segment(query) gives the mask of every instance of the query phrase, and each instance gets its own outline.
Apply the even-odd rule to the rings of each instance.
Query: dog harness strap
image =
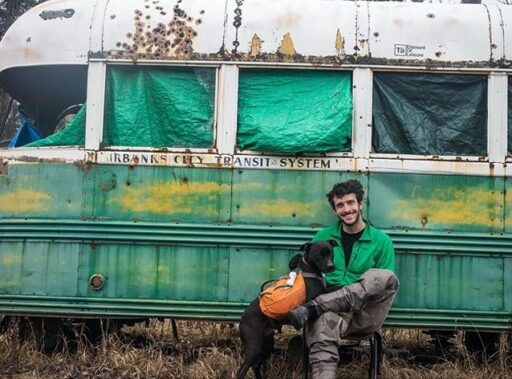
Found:
[[[323,286],[326,287],[327,285],[325,279],[323,275],[319,275],[315,273],[303,272],[302,271],[302,275],[306,278],[310,278],[317,279],[321,281],[322,281]]]

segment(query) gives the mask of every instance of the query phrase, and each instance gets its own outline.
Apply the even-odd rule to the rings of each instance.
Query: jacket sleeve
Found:
[[[395,253],[393,243],[388,236],[382,244],[381,250],[376,263],[376,268],[382,269],[386,269],[390,270],[394,272],[395,270]]]
[[[326,239],[325,234],[323,230],[319,230],[314,236],[313,235],[312,242],[323,241]]]

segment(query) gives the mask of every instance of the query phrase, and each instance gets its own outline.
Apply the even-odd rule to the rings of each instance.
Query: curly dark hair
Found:
[[[364,195],[364,190],[361,184],[358,180],[350,180],[335,184],[330,192],[326,194],[326,196],[332,208],[334,209],[334,197],[338,197],[340,198],[347,195],[352,193],[356,195],[356,198],[359,204],[362,202]]]

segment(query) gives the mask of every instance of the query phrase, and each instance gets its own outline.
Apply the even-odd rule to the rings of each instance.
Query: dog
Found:
[[[248,307],[243,314],[240,321],[240,335],[243,346],[245,350],[245,358],[237,374],[237,379],[244,379],[251,366],[255,375],[256,379],[262,379],[261,372],[261,367],[272,352],[274,348],[274,338],[275,330],[279,330],[283,325],[289,322],[286,320],[277,320],[269,318],[262,313],[259,306],[259,298],[256,298]],[[289,264],[290,271],[298,267],[306,274],[304,278],[306,289],[306,302],[315,298],[319,295],[325,292],[326,286],[322,274],[334,271],[333,254],[333,247],[338,245],[335,240],[329,241],[309,242],[302,245],[300,249],[304,254],[294,256]]]

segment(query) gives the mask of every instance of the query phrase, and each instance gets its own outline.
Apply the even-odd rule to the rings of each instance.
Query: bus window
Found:
[[[18,103],[11,98],[8,93],[4,91],[0,88],[0,148],[7,147],[12,139],[16,135],[17,127],[19,123],[19,119],[17,119],[18,112],[17,111]]]
[[[214,112],[216,68],[189,68],[114,66],[109,66],[107,72],[106,95],[103,144],[109,146],[129,146],[162,148],[167,147],[196,148],[209,148],[213,147]]]
[[[374,152],[379,153],[430,155],[481,156],[487,155],[487,77],[482,75],[425,74],[421,73],[379,73],[375,72],[373,84],[373,128],[372,143]]]
[[[85,143],[86,109],[85,105],[77,104],[66,108],[58,117],[58,121],[54,130],[54,133],[43,139],[37,140],[26,145],[26,147],[60,146],[71,145],[76,145],[83,146]],[[23,123],[20,127],[24,127]]]
[[[352,108],[351,72],[308,70],[264,70],[242,69],[239,74],[238,125],[237,147],[241,150],[246,150],[283,153],[309,153],[346,152],[351,150]]]
[[[11,68],[2,72],[0,76],[0,85],[9,96],[0,94],[0,146],[1,147],[77,146],[83,146],[85,142],[85,107],[82,111],[84,118],[71,121],[82,107],[86,98],[87,66],[51,65],[53,66],[35,66]]]
[[[512,155],[512,76],[509,76],[508,79],[508,155]]]

